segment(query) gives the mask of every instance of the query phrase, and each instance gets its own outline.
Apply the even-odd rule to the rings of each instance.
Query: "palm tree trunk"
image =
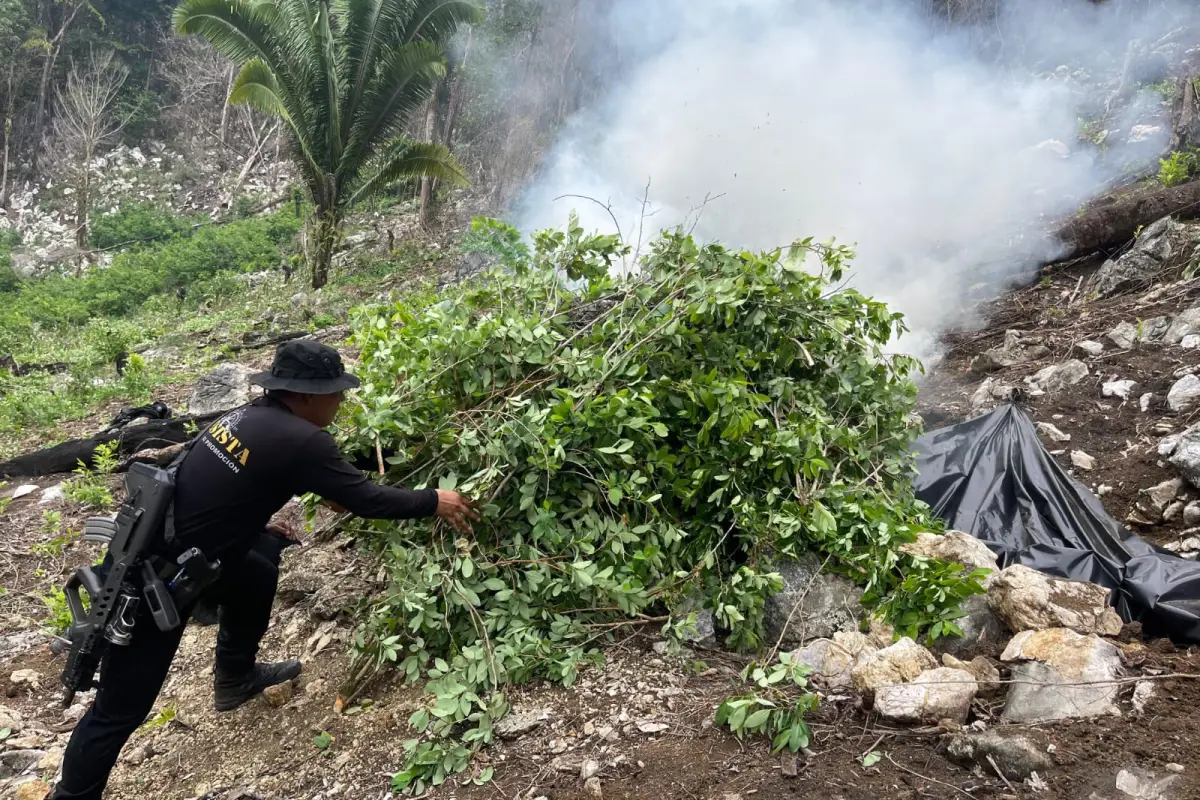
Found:
[[[312,238],[315,245],[315,250],[312,255],[312,289],[319,289],[326,285],[329,279],[329,272],[338,231],[338,222],[335,215],[331,212],[322,212],[318,210],[314,214],[313,220],[311,224]]]
[[[431,177],[425,176],[421,178],[419,221],[421,226],[428,228],[432,215],[431,205],[433,182]],[[429,101],[425,124],[425,140],[432,142],[436,141],[437,99],[437,92]]]

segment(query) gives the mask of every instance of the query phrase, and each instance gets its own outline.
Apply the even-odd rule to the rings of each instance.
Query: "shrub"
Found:
[[[83,325],[95,317],[120,317],[131,313],[153,296],[225,272],[265,270],[277,266],[282,257],[282,249],[295,235],[301,223],[289,209],[269,216],[200,228],[192,235],[117,255],[108,268],[96,269],[81,277],[54,275],[22,285],[17,293],[0,296],[0,329],[17,338],[32,336],[32,326],[36,324],[52,330],[61,330]]]
[[[1197,171],[1197,163],[1196,154],[1192,152],[1175,151],[1167,159],[1160,159],[1160,169],[1158,175],[1159,183],[1165,187],[1171,187],[1187,182]]]
[[[153,136],[159,122],[162,97],[158,93],[145,89],[134,88],[134,84],[127,84],[117,99],[115,113],[125,121],[121,133],[124,140],[136,146]]]
[[[392,588],[356,632],[357,662],[347,694],[383,663],[396,662],[411,681],[425,675],[431,702],[410,720],[423,739],[406,743],[406,768],[395,777],[394,788],[418,791],[466,765],[472,749],[490,741],[492,721],[507,710],[502,695],[485,693],[507,683],[542,678],[570,684],[580,668],[599,657],[594,643],[615,630],[649,624],[686,625],[669,611],[680,599],[696,593],[735,647],[751,650],[762,645],[764,600],[782,585],[770,559],[814,550],[866,588],[865,602],[903,616],[914,609],[891,598],[902,585],[929,600],[911,627],[919,632],[953,617],[958,598],[981,587],[958,569],[924,570],[898,547],[934,525],[911,491],[915,360],[882,349],[904,326],[898,314],[852,290],[837,290],[850,250],[805,240],[786,253],[737,253],[672,232],[660,236],[633,276],[612,277],[611,266],[630,252],[615,236],[585,236],[573,218],[566,231],[539,233],[532,254],[498,223],[480,223],[477,238],[496,241],[500,267],[453,290],[443,302],[363,311],[356,320],[364,383],[351,418],[349,448],[369,452],[377,441],[394,450],[396,477],[408,485],[437,482],[483,499],[486,521],[472,538],[413,523],[379,524],[378,539]]]
[[[114,364],[121,355],[126,354],[139,337],[140,331],[130,323],[114,320],[98,319],[88,324],[84,331],[84,338],[101,363]]]
[[[21,285],[21,279],[13,268],[12,250],[20,244],[20,236],[17,231],[10,229],[0,229],[0,292],[13,292]]]
[[[117,212],[98,215],[90,223],[90,245],[102,249],[134,242],[139,245],[167,240],[179,236],[191,236],[194,226],[206,220],[203,215],[181,216],[170,209],[146,202],[123,204]]]
[[[122,385],[128,401],[135,404],[144,402],[150,399],[154,381],[146,362],[140,354],[134,353],[129,356],[122,378]]]

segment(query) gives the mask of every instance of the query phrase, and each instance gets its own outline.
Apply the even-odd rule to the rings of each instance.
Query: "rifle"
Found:
[[[114,517],[90,517],[85,524],[84,540],[108,543],[108,557],[100,567],[80,567],[62,588],[73,621],[65,636],[54,641],[51,646],[56,655],[69,649],[61,680],[65,688],[64,706],[70,706],[76,693],[96,687],[96,673],[108,646],[128,646],[143,600],[160,630],[171,631],[181,624],[178,607],[189,603],[219,576],[219,562],[209,563],[198,549],[188,550],[176,560],[175,567],[152,551],[164,541],[174,495],[175,470],[138,463],[132,465],[126,476],[127,498]],[[167,574],[175,573],[167,584],[162,580],[160,564],[166,564]],[[85,606],[80,589],[87,593],[89,605]]]

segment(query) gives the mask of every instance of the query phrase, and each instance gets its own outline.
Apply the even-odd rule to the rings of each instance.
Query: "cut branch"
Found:
[[[181,417],[169,420],[156,420],[83,439],[72,440],[0,463],[0,477],[32,477],[72,472],[81,461],[90,466],[96,446],[115,441],[119,442],[118,453],[128,455],[147,448],[157,448],[186,441],[190,435],[189,423],[201,428],[220,417],[225,411],[205,415]]]

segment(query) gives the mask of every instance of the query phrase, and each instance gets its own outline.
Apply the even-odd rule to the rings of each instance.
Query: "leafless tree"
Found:
[[[203,40],[195,37],[170,38],[164,74],[176,90],[180,102],[169,113],[178,112],[179,123],[202,133],[201,138],[220,145],[222,169],[233,167],[226,159],[233,158],[242,163],[236,179],[222,195],[221,202],[226,205],[231,204],[255,167],[274,149],[277,154],[279,147],[279,125],[272,119],[244,105],[230,106],[227,100],[236,71],[231,63]]]
[[[88,247],[88,216],[91,200],[93,161],[99,153],[123,128],[126,120],[117,114],[114,107],[119,93],[128,76],[128,70],[114,60],[114,54],[110,51],[99,55],[93,53],[85,65],[73,65],[65,84],[58,94],[58,107],[54,122],[54,148],[63,174],[75,193],[76,207],[76,243],[81,250]]]
[[[88,0],[73,0],[69,3],[51,5],[51,9],[61,5],[61,17],[56,25],[54,34],[45,42],[41,77],[39,87],[34,125],[38,144],[40,144],[45,133],[47,109],[54,67],[60,54],[68,32],[82,9],[89,6]],[[33,155],[32,172],[36,174],[39,148],[35,148]]]

